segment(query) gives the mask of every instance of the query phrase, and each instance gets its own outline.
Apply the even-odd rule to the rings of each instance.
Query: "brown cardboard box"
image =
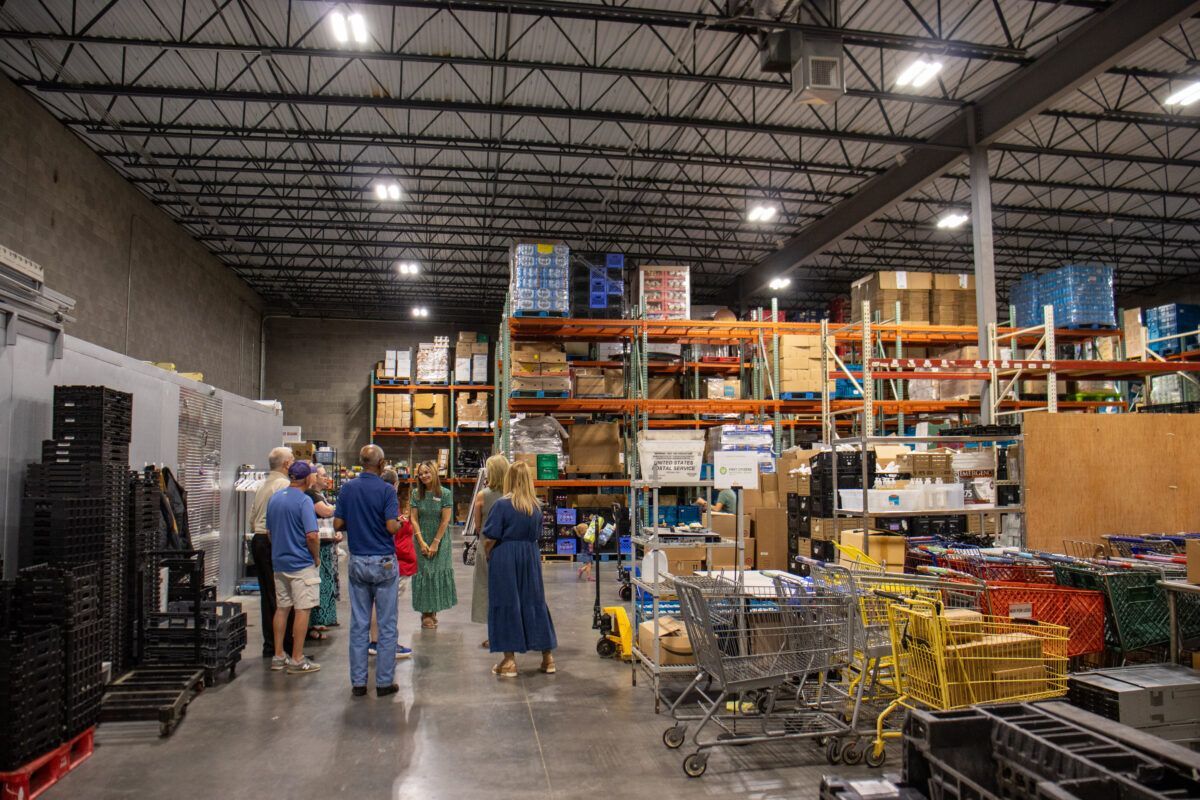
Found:
[[[869,537],[869,558],[884,565],[887,572],[902,573],[904,569],[906,542],[905,538],[899,535],[871,533]],[[863,531],[856,525],[856,529],[842,531],[840,542],[843,546],[851,546],[865,551]],[[844,554],[839,552],[839,563],[845,563]],[[855,520],[856,524],[862,520]]]
[[[1185,548],[1187,572],[1187,581],[1192,584],[1200,584],[1200,539],[1186,539]]]
[[[736,563],[736,547],[713,549],[711,561],[706,565],[710,569],[733,569]],[[744,548],[744,569],[754,569],[757,546],[755,539],[750,536],[745,536],[743,540]]]
[[[572,426],[568,443],[568,451],[571,470],[578,473],[597,473],[620,472],[622,468],[622,453],[619,421],[606,423],[578,424]]]
[[[661,615],[658,619],[658,665],[683,665],[695,663],[691,644],[683,624],[675,618]],[[639,625],[638,636],[638,649],[652,661],[655,657],[655,620],[646,620]]]
[[[773,492],[779,495],[779,477],[778,473],[759,473],[759,491],[764,492]]]
[[[315,455],[315,446],[311,443],[306,441],[304,442],[295,442],[285,444],[291,449],[296,460],[312,461]]]
[[[756,543],[756,564],[758,569],[787,569],[788,546],[787,541],[787,510],[783,508],[758,508],[753,511],[753,537]]]
[[[704,390],[706,399],[741,399],[741,382],[735,378],[712,377],[705,379]]]
[[[490,394],[485,392],[471,393],[462,392],[456,395],[456,418],[458,423],[467,422],[487,422],[489,417]]]
[[[975,290],[974,273],[934,273],[933,278],[932,289],[937,290],[968,291],[973,294]]]
[[[746,489],[741,491],[741,504],[742,510],[747,511],[757,508],[776,508],[780,507],[780,500],[778,492],[773,491],[751,490]]]
[[[711,529],[723,539],[732,540],[736,538],[736,517],[733,513],[713,512],[711,516],[712,520]],[[749,511],[743,511],[743,536],[748,537],[752,535],[752,517]]]
[[[447,395],[435,393],[417,393],[412,396],[412,428],[448,428]]]
[[[1047,671],[1043,665],[1034,665],[997,669],[993,671],[993,686],[992,695],[998,699],[1005,699],[1016,700],[1048,691]]]
[[[572,371],[574,386],[575,397],[618,397],[623,395],[624,383],[621,370],[617,369],[583,368],[577,368]]]
[[[648,397],[651,399],[679,399],[681,396],[680,384],[677,378],[668,376],[652,376],[649,378],[648,391]]]
[[[519,376],[514,374],[511,381],[511,390],[516,391],[570,392],[571,384],[570,378],[567,374],[559,375],[535,375],[527,374]]]
[[[867,300],[871,302],[872,312],[879,311],[884,319],[894,318],[896,301],[901,304],[901,315],[904,322],[929,322],[931,293],[933,286],[933,276],[929,273],[906,271],[881,271],[869,275],[853,283],[851,289],[852,321],[858,321],[861,316],[862,301]]]
[[[703,569],[703,560],[683,559],[685,560],[672,560],[668,561],[668,571],[671,575],[678,576],[689,576]]]

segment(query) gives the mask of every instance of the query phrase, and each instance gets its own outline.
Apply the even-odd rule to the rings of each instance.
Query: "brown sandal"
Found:
[[[502,678],[515,678],[519,676],[514,663],[511,670],[500,670],[501,664],[497,664],[492,666],[492,673]]]

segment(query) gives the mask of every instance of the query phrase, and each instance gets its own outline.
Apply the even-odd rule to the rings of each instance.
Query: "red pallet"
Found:
[[[94,749],[94,726],[15,771],[0,773],[0,800],[33,800],[90,757]]]

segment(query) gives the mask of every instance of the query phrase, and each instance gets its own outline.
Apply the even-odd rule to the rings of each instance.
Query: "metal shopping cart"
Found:
[[[1068,663],[1068,630],[1063,626],[984,615],[949,616],[940,601],[880,592],[888,602],[889,629],[895,663],[900,680],[901,694],[879,715],[870,763],[882,762],[887,719],[896,709],[924,707],[946,711],[982,704],[1033,701],[1066,694]]]
[[[680,577],[674,580],[682,617],[700,670],[685,694],[696,693],[699,715],[688,715],[682,703],[671,707],[677,723],[663,734],[663,743],[674,750],[686,742],[689,721],[700,720],[691,736],[696,749],[683,762],[684,773],[695,778],[705,773],[710,749],[790,739],[814,739],[843,736],[850,728],[821,696],[822,672],[847,668],[852,648],[849,605],[847,597],[816,590],[805,593],[776,581],[770,586],[747,586],[725,579]],[[812,697],[804,690],[815,683],[817,694]]]

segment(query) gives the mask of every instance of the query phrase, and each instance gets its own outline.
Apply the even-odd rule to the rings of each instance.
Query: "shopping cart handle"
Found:
[[[880,597],[904,603],[908,602],[909,598],[899,594],[877,589],[873,590],[873,594]]]

